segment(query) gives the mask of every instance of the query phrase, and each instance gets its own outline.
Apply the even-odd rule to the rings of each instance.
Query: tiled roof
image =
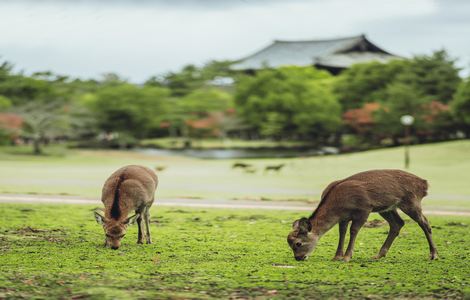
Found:
[[[260,69],[266,67],[277,67],[289,65],[302,66],[319,65],[337,67],[347,67],[354,63],[375,60],[384,61],[397,57],[383,50],[367,40],[364,35],[351,37],[325,40],[295,41],[276,41],[267,47],[247,57],[240,60],[230,67],[234,70],[250,70]]]

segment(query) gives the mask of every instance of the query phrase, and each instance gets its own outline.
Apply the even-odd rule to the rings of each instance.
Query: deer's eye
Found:
[[[298,247],[299,247],[303,244],[300,242],[298,242],[295,244],[297,248]]]

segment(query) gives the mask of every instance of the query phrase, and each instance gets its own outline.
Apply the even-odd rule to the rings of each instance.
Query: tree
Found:
[[[334,90],[341,104],[344,111],[355,108],[359,108],[365,103],[376,102],[382,100],[385,96],[387,85],[394,81],[397,75],[401,73],[405,68],[407,62],[403,60],[395,60],[388,63],[384,63],[374,62],[358,64],[354,65],[339,75],[337,80],[334,85]]]
[[[205,80],[202,76],[200,69],[193,65],[187,65],[179,72],[171,72],[164,76],[163,82],[164,86],[171,90],[171,95],[177,97],[185,96],[192,91],[202,86]]]
[[[222,90],[215,88],[205,87],[207,88],[201,88],[194,91],[179,100],[179,104],[185,112],[190,113],[204,114],[209,112],[222,111],[234,107],[233,99],[232,95]]]
[[[320,71],[310,67],[306,68],[294,67],[285,67],[277,69],[266,69],[258,72],[254,77],[243,77],[237,85],[236,101],[238,110],[243,118],[255,132],[267,137],[280,138],[284,136],[296,136],[306,138],[327,136],[336,130],[340,125],[340,107],[331,89],[333,78],[326,71]]]
[[[380,108],[374,113],[374,119],[376,122],[376,131],[379,135],[386,136],[390,136],[395,138],[403,133],[403,126],[400,122],[400,117],[404,115],[410,115],[416,119],[413,126],[416,129],[424,129],[426,125],[424,117],[425,117],[425,112],[424,108],[426,104],[430,102],[429,98],[423,95],[412,86],[399,82],[388,85],[386,90],[385,99],[380,102]]]
[[[0,111],[10,108],[12,105],[11,100],[8,98],[4,96],[0,95]]]
[[[451,103],[450,104],[452,113],[459,126],[467,133],[467,136],[470,135],[470,78],[468,78],[460,84],[458,89],[455,94]]]
[[[204,87],[193,91],[184,97],[171,99],[171,106],[169,106],[168,112],[163,119],[168,122],[168,126],[171,136],[177,135],[178,133],[183,136],[188,136],[189,132],[187,126],[187,122],[207,117],[213,113],[218,112],[223,112],[234,107],[234,103],[232,95],[220,89],[212,87]]]
[[[458,74],[459,70],[455,65],[455,59],[449,57],[449,56],[445,50],[439,50],[428,56],[424,55],[416,56],[413,59],[409,60],[404,71],[397,76],[397,81],[413,86],[419,93],[423,94],[443,103],[448,103],[452,98],[461,80]]]
[[[443,103],[448,103],[452,97],[461,79],[458,75],[459,70],[455,65],[455,60],[449,57],[445,50],[435,51],[432,55],[426,56],[416,56],[409,60],[402,59],[390,61],[386,64],[375,62],[354,65],[340,75],[334,86],[334,90],[339,99],[344,111],[355,108],[360,108],[364,103],[379,102],[384,100],[387,96],[387,89],[389,85],[398,82],[410,86],[421,94],[432,98]]]
[[[21,135],[32,140],[33,144],[33,152],[37,155],[42,153],[42,144],[51,139],[58,137],[70,137],[75,135],[79,132],[77,129],[85,125],[85,118],[82,116],[79,118],[74,115],[72,106],[66,105],[60,101],[51,101],[47,103],[42,103],[38,101],[31,101],[23,105],[14,107],[13,112],[21,117],[23,125]]]
[[[95,114],[100,129],[106,132],[116,132],[128,134],[136,138],[140,138],[147,137],[154,130],[158,130],[161,121],[164,117],[167,110],[167,106],[166,102],[170,92],[166,88],[161,88],[148,86],[140,87],[127,83],[123,83],[118,85],[105,86],[100,89],[94,94],[83,94],[82,100]]]

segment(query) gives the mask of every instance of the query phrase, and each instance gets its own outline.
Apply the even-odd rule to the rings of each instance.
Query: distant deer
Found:
[[[270,165],[266,166],[264,172],[267,172],[272,170],[273,171],[278,172],[286,165],[284,164],[281,164],[277,165]]]
[[[296,260],[305,260],[314,249],[319,239],[336,224],[339,223],[339,242],[334,259],[347,261],[351,259],[357,234],[366,221],[371,212],[377,212],[389,223],[390,229],[387,237],[376,258],[380,258],[385,256],[404,223],[397,211],[397,207],[419,224],[427,239],[429,246],[431,259],[437,259],[437,250],[432,239],[431,227],[422,212],[421,205],[421,199],[427,195],[427,181],[412,174],[398,170],[372,170],[353,175],[345,179],[333,182],[323,191],[319,205],[309,218],[302,218],[293,222],[293,230],[288,236],[287,241],[293,252]],[[351,220],[349,244],[345,253],[343,253],[344,240],[348,225]]]
[[[238,162],[237,162],[232,165],[232,169],[241,168],[243,169],[250,168],[253,166],[250,164]]]
[[[151,245],[151,239],[149,227],[150,220],[149,210],[154,200],[154,194],[159,181],[156,175],[151,169],[142,166],[130,165],[119,169],[112,174],[106,181],[102,190],[102,201],[105,207],[103,216],[99,211],[95,210],[94,214],[97,222],[103,225],[106,237],[105,241],[105,245],[113,249],[118,249],[122,239],[126,233],[127,226],[132,224],[137,220],[138,230],[138,238],[137,243],[142,244],[144,235],[143,230],[143,226],[145,223],[146,233],[146,243]],[[132,211],[136,212],[133,216],[127,217]]]

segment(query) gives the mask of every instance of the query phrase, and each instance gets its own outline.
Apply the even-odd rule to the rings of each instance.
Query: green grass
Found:
[[[424,235],[416,223],[408,221],[385,259],[378,261],[371,259],[385,239],[388,226],[362,229],[358,236],[355,255],[350,263],[331,261],[337,244],[337,227],[333,229],[322,238],[317,249],[308,261],[296,262],[285,240],[292,221],[303,215],[295,212],[261,211],[248,210],[242,211],[153,208],[151,228],[154,239],[153,245],[136,245],[136,227],[130,228],[121,248],[116,250],[102,248],[104,236],[101,227],[93,221],[91,206],[28,205],[0,204],[0,298],[117,298],[121,299],[152,298],[214,298],[218,299],[231,297],[258,298],[276,297],[283,298],[366,298],[370,299],[393,298],[462,298],[470,296],[470,251],[469,218],[457,217],[429,217],[440,257],[436,262],[428,260],[428,248]]]
[[[103,181],[116,169],[126,164],[142,164],[150,167],[165,166],[165,170],[158,173],[161,181],[156,196],[166,198],[181,197],[227,199],[304,200],[316,201],[329,182],[365,170],[381,168],[402,168],[403,160],[403,148],[384,149],[344,155],[303,158],[281,159],[227,160],[205,160],[181,157],[151,156],[128,151],[91,151],[71,150],[67,152],[55,151],[58,155],[40,156],[12,154],[9,147],[10,152],[0,151],[0,193],[67,194],[99,198]],[[455,209],[465,207],[470,209],[470,190],[467,185],[470,180],[470,140],[415,146],[411,147],[411,167],[410,171],[428,180],[430,184],[430,195],[422,202],[427,209],[445,207]],[[248,174],[240,170],[232,170],[231,165],[238,160],[253,164],[257,170],[256,174]],[[264,166],[285,163],[286,167],[279,173],[263,174]]]

